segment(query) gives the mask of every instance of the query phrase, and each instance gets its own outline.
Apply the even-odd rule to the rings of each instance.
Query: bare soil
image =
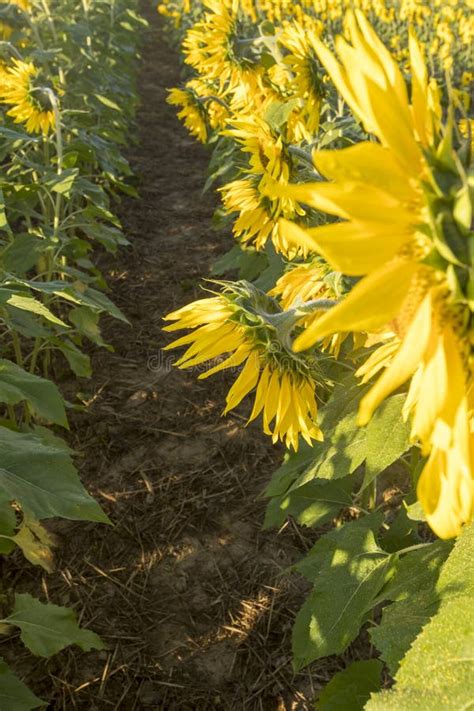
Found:
[[[166,90],[180,81],[178,57],[166,43],[157,13],[151,8],[140,76],[141,106],[137,117],[138,143],[128,153],[139,182],[140,200],[124,199],[119,211],[132,246],[113,258],[102,254],[98,260],[111,288],[110,296],[130,319],[130,327],[117,321],[105,323],[104,336],[115,350],[93,353],[94,378],[73,383],[87,412],[73,415],[71,440],[84,483],[110,516],[114,527],[76,522],[53,523],[60,542],[56,571],[49,576],[13,555],[2,571],[18,591],[31,590],[53,603],[73,605],[83,624],[98,632],[107,644],[105,651],[85,653],[75,646],[46,661],[34,657],[12,638],[1,643],[0,652],[40,697],[50,700],[49,709],[92,711],[150,709],[199,711],[208,709],[257,710],[311,709],[315,693],[343,663],[341,659],[325,661],[295,675],[291,665],[291,630],[293,619],[307,592],[303,579],[282,573],[309,548],[315,535],[290,524],[281,532],[261,532],[265,503],[260,494],[282,457],[255,425],[244,429],[245,418],[238,413],[219,417],[231,379],[224,374],[199,382],[193,374],[171,368],[171,357],[160,350],[169,340],[161,331],[163,314],[200,296],[199,278],[208,276],[213,262],[232,245],[232,236],[214,231],[210,225],[217,197],[202,193],[210,154],[186,134],[166,101]]]

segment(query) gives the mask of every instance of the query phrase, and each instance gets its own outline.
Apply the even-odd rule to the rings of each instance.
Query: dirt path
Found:
[[[43,592],[54,602],[75,605],[88,625],[101,634],[110,648],[105,652],[82,654],[79,649],[65,651],[49,662],[23,660],[35,693],[54,698],[49,709],[124,709],[202,710],[307,709],[313,681],[307,671],[294,678],[291,668],[290,637],[292,618],[303,597],[301,581],[278,575],[303,553],[305,541],[297,531],[261,533],[264,505],[257,497],[280,458],[256,426],[242,430],[243,416],[220,417],[224,395],[230,384],[223,376],[198,384],[193,374],[172,370],[159,349],[167,341],[160,330],[162,314],[199,296],[198,278],[208,274],[213,261],[230,247],[231,238],[211,230],[214,196],[201,196],[208,159],[207,151],[188,137],[165,102],[166,89],[179,81],[178,57],[165,45],[156,13],[151,10],[140,83],[139,143],[129,154],[140,183],[141,200],[126,200],[119,211],[133,246],[114,259],[104,257],[101,265],[111,287],[111,295],[133,324],[108,323],[103,333],[116,351],[94,354],[94,380],[80,385],[89,412],[74,419],[72,444],[78,450],[83,479],[110,515],[115,527],[60,523],[61,562],[57,574],[42,577]]]

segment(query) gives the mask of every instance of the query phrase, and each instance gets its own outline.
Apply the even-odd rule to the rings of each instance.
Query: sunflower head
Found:
[[[40,71],[34,64],[14,59],[11,65],[5,66],[2,73],[2,82],[0,86],[0,102],[11,106],[7,113],[17,123],[24,123],[28,132],[47,134],[55,128],[55,116],[51,96],[51,89],[43,78]]]
[[[243,367],[227,395],[225,413],[237,406],[248,393],[255,389],[255,399],[249,422],[262,414],[264,433],[271,435],[274,442],[280,440],[297,450],[300,436],[309,443],[322,437],[316,422],[317,408],[315,394],[318,369],[315,359],[307,356],[294,356],[286,341],[286,315],[275,300],[247,282],[227,283],[221,281],[222,292],[214,296],[194,302],[166,316],[165,320],[174,321],[165,330],[193,329],[191,333],[169,344],[167,348],[189,346],[176,364],[182,368],[195,367],[218,358],[219,362],[198,377],[205,378],[223,369]]]
[[[176,88],[170,89],[167,101],[170,104],[181,108],[177,115],[184,123],[189,132],[202,143],[207,142],[209,131],[209,126],[205,106],[191,86],[187,85],[184,89]]]

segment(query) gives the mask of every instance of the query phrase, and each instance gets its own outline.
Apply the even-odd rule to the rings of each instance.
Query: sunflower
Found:
[[[202,143],[206,142],[208,138],[208,124],[206,111],[204,106],[190,86],[183,89],[175,88],[171,89],[167,98],[167,102],[171,105],[179,106],[182,109],[176,114],[184,123],[189,132]]]
[[[291,116],[289,140],[297,142],[305,140],[311,143],[318,131],[322,93],[322,85],[315,44],[315,40],[320,34],[322,30],[322,24],[312,18],[308,17],[308,22],[304,26],[298,22],[286,23],[278,41],[288,52],[283,62],[290,68],[292,78],[290,90],[292,95],[299,98],[303,105]]]
[[[187,33],[183,41],[182,47],[185,55],[185,62],[191,66],[205,79],[218,82],[221,90],[228,90],[232,91],[242,86],[252,91],[259,87],[261,71],[250,58],[245,57],[239,46],[239,0],[206,0],[205,5],[206,11],[203,19],[195,24]]]
[[[315,396],[316,383],[311,361],[294,357],[276,339],[275,332],[258,312],[266,300],[273,311],[278,311],[265,294],[256,295],[254,287],[241,282],[222,294],[196,301],[166,316],[164,320],[176,322],[165,327],[165,331],[193,329],[190,333],[169,344],[165,349],[188,346],[187,350],[175,364],[182,369],[197,366],[225,355],[225,359],[198,376],[201,380],[225,369],[244,366],[227,395],[224,414],[237,407],[246,395],[255,389],[255,399],[248,423],[262,414],[264,432],[272,437],[273,442],[284,441],[287,447],[298,448],[300,434],[310,445],[313,439],[319,440],[323,438],[316,423],[317,407]]]
[[[55,128],[55,117],[48,91],[38,83],[39,69],[32,64],[14,58],[11,65],[2,67],[2,80],[0,84],[0,102],[9,105],[14,105],[6,113],[13,118],[16,123],[25,123],[27,131],[31,133],[42,133],[46,135]]]
[[[248,176],[228,183],[221,189],[224,205],[228,213],[238,212],[239,216],[234,225],[234,234],[245,242],[254,242],[257,249],[261,249],[270,237],[277,251],[289,254],[289,245],[280,233],[280,217],[290,218],[304,214],[304,210],[293,200],[287,197],[268,197],[267,187],[276,183],[281,186],[287,186],[290,178],[291,164],[282,137],[275,134],[266,121],[258,116],[241,116],[228,123],[231,127],[221,134],[233,137],[240,145],[243,153],[248,155],[248,167],[243,170]]]
[[[404,413],[411,418],[412,442],[419,443],[427,461],[416,488],[431,528],[443,539],[458,535],[463,524],[474,518],[474,428],[473,407],[474,358],[473,317],[468,298],[473,289],[472,276],[473,233],[469,231],[472,211],[461,157],[454,152],[449,125],[442,130],[437,86],[429,78],[418,41],[410,33],[411,102],[400,69],[360,11],[346,16],[350,43],[338,36],[335,45],[340,61],[317,39],[317,53],[336,86],[367,131],[375,135],[380,143],[364,142],[340,151],[317,151],[313,157],[318,171],[332,182],[299,185],[277,192],[341,218],[342,222],[306,230],[287,223],[281,226],[288,240],[322,254],[334,269],[361,278],[346,298],[309,325],[295,341],[295,351],[305,350],[329,335],[341,331],[374,331],[390,327],[395,335],[390,345],[384,342],[372,363],[382,374],[361,402],[359,421],[364,425],[385,397],[410,380]]]
[[[294,201],[284,198],[269,198],[264,196],[259,188],[259,179],[252,176],[230,182],[220,189],[225,210],[229,213],[239,213],[233,225],[234,236],[244,243],[254,244],[258,250],[263,249],[267,241],[271,240],[277,252],[292,256],[298,251],[293,242],[288,241],[285,234],[280,229],[282,216],[289,218],[294,217],[296,213]]]

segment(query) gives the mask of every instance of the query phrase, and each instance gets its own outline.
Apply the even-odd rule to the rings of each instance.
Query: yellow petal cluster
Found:
[[[24,123],[28,132],[47,134],[54,129],[55,122],[54,111],[41,105],[39,93],[42,88],[34,83],[40,71],[30,62],[14,59],[11,65],[3,66],[0,71],[0,103],[13,106],[6,113],[13,118],[16,123]]]
[[[360,423],[365,425],[382,399],[410,380],[404,415],[412,417],[412,441],[421,443],[422,453],[429,457],[418,483],[418,494],[431,527],[443,539],[458,535],[462,525],[474,517],[474,472],[472,455],[474,444],[473,404],[468,395],[474,380],[472,351],[472,315],[466,302],[455,298],[445,271],[425,261],[434,248],[428,186],[435,184],[425,151],[435,152],[440,144],[440,115],[436,87],[429,80],[420,47],[412,34],[410,41],[412,76],[411,98],[396,62],[375,34],[362,13],[349,14],[347,24],[351,42],[338,37],[335,44],[339,59],[318,40],[318,54],[338,89],[368,131],[376,136],[380,143],[364,142],[340,151],[319,151],[314,154],[315,166],[330,182],[291,186],[289,196],[344,221],[303,231],[295,225],[284,225],[288,240],[322,254],[334,268],[362,278],[342,302],[313,321],[295,341],[295,350],[303,350],[331,334],[341,331],[374,331],[391,326],[398,340],[381,346],[381,352],[372,356],[371,369],[386,368],[361,403]]]
[[[297,450],[300,434],[309,444],[314,439],[323,439],[316,422],[317,410],[314,379],[292,368],[291,356],[283,357],[279,365],[276,349],[267,350],[256,338],[253,327],[239,322],[239,307],[227,299],[225,294],[196,301],[166,316],[165,320],[175,322],[165,327],[166,331],[193,329],[190,333],[170,343],[165,349],[187,346],[187,350],[175,364],[181,368],[199,367],[203,364],[226,355],[223,360],[199,375],[200,380],[225,369],[243,367],[227,395],[224,414],[238,406],[245,396],[255,389],[254,406],[247,422],[254,420],[261,414],[264,432],[272,437],[273,442],[281,441]]]

